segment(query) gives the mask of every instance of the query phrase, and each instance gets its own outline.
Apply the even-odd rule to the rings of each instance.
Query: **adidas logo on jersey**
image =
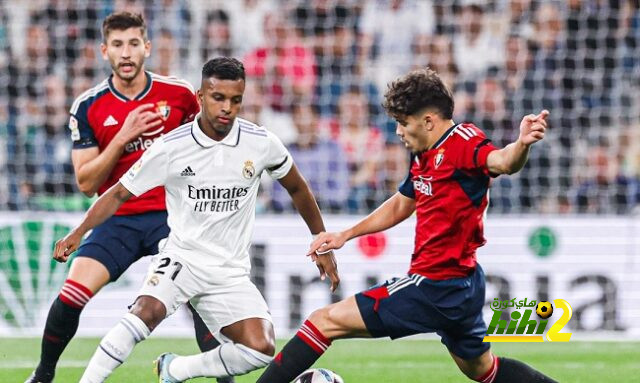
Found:
[[[109,115],[105,121],[104,120],[103,126],[109,126],[118,125],[118,121],[111,115]]]
[[[195,176],[195,171],[194,173],[190,166],[189,166],[183,170],[180,174],[182,176]]]

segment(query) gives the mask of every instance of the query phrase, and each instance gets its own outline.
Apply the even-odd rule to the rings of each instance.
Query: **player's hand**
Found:
[[[332,250],[341,248],[346,241],[346,237],[343,236],[342,233],[334,233],[320,232],[312,242],[307,255],[315,262],[320,272],[320,277],[323,281],[328,274],[331,281],[331,292],[335,291],[339,284],[340,280],[337,269],[337,263],[335,259],[335,256]]]
[[[329,251],[322,254],[314,254],[311,259],[315,262],[318,269],[320,273],[320,279],[324,281],[328,275],[331,282],[330,290],[333,292],[336,290],[340,282],[337,267],[337,263],[333,251]]]
[[[520,130],[519,141],[523,144],[528,146],[543,139],[547,128],[547,123],[546,118],[549,114],[549,110],[543,110],[537,115],[531,114],[524,117],[520,124]]]
[[[116,135],[114,139],[118,139],[124,144],[128,143],[137,138],[143,133],[162,124],[163,120],[161,114],[155,108],[155,104],[151,103],[147,103],[139,106],[130,112],[127,116],[120,130]]]
[[[62,263],[67,261],[70,255],[77,249],[81,242],[83,234],[77,231],[78,230],[73,230],[63,238],[57,241],[54,249],[53,258],[57,261]]]
[[[312,258],[317,255],[323,254],[333,250],[339,249],[343,246],[347,239],[342,233],[336,233],[320,232],[312,242],[308,251],[307,256],[311,256]]]

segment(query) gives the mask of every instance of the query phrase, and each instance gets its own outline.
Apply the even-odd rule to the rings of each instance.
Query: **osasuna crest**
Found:
[[[77,141],[81,139],[80,134],[78,126],[78,121],[74,116],[70,116],[69,124],[69,128],[71,131],[71,137],[72,141]]]
[[[252,178],[255,174],[255,169],[251,160],[248,160],[244,162],[243,172],[243,176],[248,179]]]
[[[159,112],[164,120],[167,120],[171,110],[171,107],[167,105],[167,101],[160,101],[156,103],[158,112]]]
[[[434,159],[434,162],[435,168],[438,168],[441,163],[443,162],[444,156],[444,149],[439,149],[439,150]]]

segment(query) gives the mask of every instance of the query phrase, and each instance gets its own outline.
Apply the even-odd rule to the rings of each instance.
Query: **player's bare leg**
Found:
[[[191,356],[176,356],[172,354],[163,354],[157,361],[158,373],[162,381],[173,382],[180,382],[191,378],[204,376],[211,377],[222,377],[240,375],[265,366],[270,362],[275,352],[275,336],[272,323],[268,320],[259,318],[249,318],[237,322],[223,328],[221,332],[225,337],[229,338],[232,342],[223,343],[215,350]]]
[[[370,337],[356,302],[355,296],[351,296],[341,301],[327,306],[313,312],[308,319],[325,337],[331,340],[346,338],[366,338]]]
[[[54,301],[49,311],[41,343],[41,359],[34,373],[28,378],[27,382],[51,382],[55,374],[55,369],[59,359],[66,347],[77,331],[80,315],[84,307],[95,294],[105,285],[109,282],[110,278],[109,272],[105,266],[97,260],[87,257],[76,257],[72,264],[66,280],[59,295]]]
[[[151,332],[166,316],[166,309],[163,303],[154,297],[144,295],[137,298],[129,313],[125,314],[121,321],[106,334],[101,341],[99,346],[90,361],[80,381],[82,383],[101,383],[112,373],[114,369],[123,363],[130,354],[135,345],[148,337]]]
[[[333,340],[345,338],[366,338],[371,336],[367,330],[354,295],[339,302],[324,307],[313,312],[305,322],[297,333],[285,346],[269,365],[256,383],[272,383],[289,382],[305,370],[312,366],[315,362],[327,349]]]
[[[540,372],[519,361],[494,355],[489,349],[477,358],[469,359],[463,359],[452,353],[451,356],[460,369],[469,379],[484,383],[506,383],[511,382],[534,383],[554,383],[556,381],[546,376]]]
[[[146,295],[142,295],[137,298],[130,310],[131,314],[135,315],[143,321],[150,331],[153,331],[162,321],[166,316],[166,309],[163,303],[156,298]]]
[[[268,355],[273,356],[275,352],[275,335],[273,327],[270,321],[264,319],[254,318],[242,320],[225,327],[221,331],[221,333],[236,343],[242,344],[252,349]]]
[[[459,368],[465,375],[471,379],[475,379],[492,372],[491,370],[494,364],[494,358],[496,358],[489,349],[477,358],[465,360],[466,359],[461,358],[450,352],[451,356]]]
[[[93,258],[85,257],[76,257],[73,261],[69,271],[68,278],[81,284],[91,290],[94,295],[104,286],[109,283],[110,277],[108,270],[103,264]]]

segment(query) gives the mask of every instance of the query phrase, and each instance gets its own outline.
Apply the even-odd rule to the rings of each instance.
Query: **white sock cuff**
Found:
[[[223,343],[218,348],[211,351],[211,352],[216,353],[227,374],[232,376],[245,374],[249,372],[267,366],[272,359],[272,357],[261,353],[255,350],[238,343]]]
[[[150,331],[146,324],[137,316],[131,313],[126,313],[120,322],[132,335],[136,342],[140,342],[150,335]]]
[[[176,380],[181,381],[197,377],[225,377],[245,374],[251,371],[264,367],[269,364],[273,357],[261,353],[253,349],[237,343],[228,342],[222,344],[216,348],[201,354],[182,357],[179,356],[173,359],[169,367],[169,372]]]
[[[245,358],[253,364],[258,368],[265,366],[270,363],[273,357],[259,352],[253,349],[238,343],[235,343],[236,347],[240,350],[241,353],[245,354]]]

